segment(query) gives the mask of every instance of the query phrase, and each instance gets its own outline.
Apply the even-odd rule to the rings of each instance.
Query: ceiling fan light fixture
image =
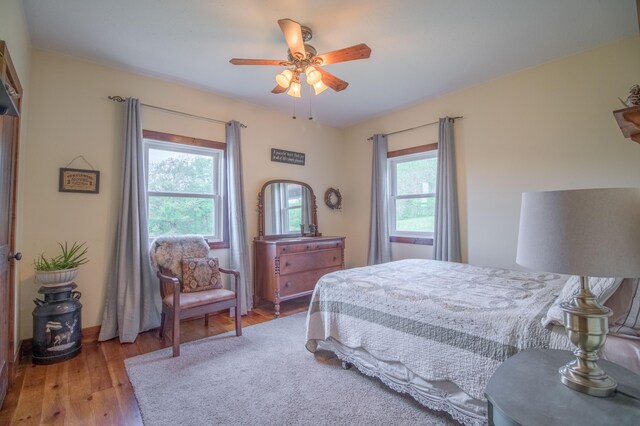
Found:
[[[314,84],[313,83],[314,92],[315,90],[315,95],[318,95],[328,88],[322,81],[321,79]]]
[[[322,76],[320,72],[314,67],[312,66],[308,66],[305,70],[307,84],[313,85],[320,81]]]
[[[299,82],[293,81],[295,82],[292,82],[287,93],[290,96],[299,98],[300,96],[301,98],[301,87]]]
[[[276,81],[279,86],[283,88],[287,88],[290,87],[291,81],[293,77],[293,74],[291,70],[287,69],[286,69],[281,73],[275,76],[276,80]]]

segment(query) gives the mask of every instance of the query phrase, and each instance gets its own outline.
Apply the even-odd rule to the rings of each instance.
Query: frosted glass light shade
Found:
[[[640,278],[640,188],[605,188],[523,193],[522,198],[520,222],[516,261],[520,265],[536,270],[582,276]]]
[[[275,76],[276,80],[276,81],[279,86],[284,88],[288,88],[290,85],[293,74],[291,70],[287,69],[286,69],[281,73]]]
[[[301,88],[300,83],[296,82],[292,82],[287,93],[290,96],[295,97],[299,97],[302,95],[300,94]]]
[[[315,93],[315,95],[318,95],[328,88],[322,81],[323,80],[320,80],[313,85],[313,86]]]
[[[305,70],[306,76],[306,80],[308,84],[313,85],[320,81],[322,76],[320,72],[314,67],[312,66],[308,66]]]

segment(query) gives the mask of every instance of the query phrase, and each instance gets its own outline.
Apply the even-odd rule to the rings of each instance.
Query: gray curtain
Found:
[[[158,284],[154,279],[149,254],[148,219],[145,193],[146,189],[140,103],[138,99],[128,98],[126,106],[126,116],[124,146],[124,160],[121,205],[116,237],[116,245],[108,285],[99,340],[104,341],[118,336],[121,342],[133,342],[139,333],[159,326],[160,318],[158,306],[160,306]]]
[[[229,252],[230,262],[230,268],[238,270],[240,274],[240,283],[243,294],[241,310],[243,315],[252,309],[253,291],[249,260],[250,255],[247,236],[242,167],[240,131],[240,122],[232,121],[226,125],[226,155],[227,177],[227,191],[229,210],[229,238],[230,248]]]
[[[455,262],[461,262],[460,234],[458,208],[453,129],[453,118],[439,118],[438,166],[436,189],[434,243],[433,249],[434,259]]]
[[[388,216],[388,175],[387,158],[388,144],[386,135],[377,134],[373,136],[373,151],[372,174],[371,197],[371,210],[368,261],[368,265],[383,263],[391,261],[391,251],[389,239]]]
[[[312,223],[312,218],[310,200],[310,195],[307,188],[301,185],[301,224],[304,225],[305,229],[308,229],[310,224]]]

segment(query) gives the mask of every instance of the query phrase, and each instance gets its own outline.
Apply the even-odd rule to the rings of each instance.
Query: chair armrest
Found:
[[[239,271],[231,269],[228,269],[220,267],[218,269],[222,272],[228,274],[232,274],[237,277],[239,277],[240,274]]]
[[[158,271],[157,276],[160,281],[160,286],[162,286],[163,282],[167,282],[173,285],[173,307],[175,314],[179,316],[180,310],[180,298],[181,288],[180,281],[176,277],[165,275]]]
[[[234,275],[235,279],[234,287],[236,295],[236,301],[238,305],[239,306],[240,306],[241,300],[241,289],[239,284],[240,272],[236,270],[223,268],[219,267],[219,271],[226,274],[230,274]]]
[[[179,280],[175,277],[163,274],[159,271],[158,270],[157,275],[157,276],[161,282],[164,281],[172,283],[174,285],[174,289],[177,285],[179,289],[180,284]]]

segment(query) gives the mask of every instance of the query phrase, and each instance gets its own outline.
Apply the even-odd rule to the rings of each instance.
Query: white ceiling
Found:
[[[183,82],[221,94],[278,109],[291,115],[294,98],[269,93],[275,85],[274,77],[282,68],[267,66],[233,66],[228,62],[231,57],[247,58],[286,59],[287,47],[276,20],[290,18],[310,27],[315,35],[309,43],[322,53],[364,42],[372,48],[371,59],[328,65],[327,70],[350,83],[347,89],[338,93],[328,90],[316,97],[306,92],[296,104],[298,116],[308,116],[310,98],[314,119],[325,124],[342,127],[436,96],[493,79],[505,74],[638,34],[638,19],[634,0],[272,0],[24,0],[25,11],[34,46],[97,62]]]

